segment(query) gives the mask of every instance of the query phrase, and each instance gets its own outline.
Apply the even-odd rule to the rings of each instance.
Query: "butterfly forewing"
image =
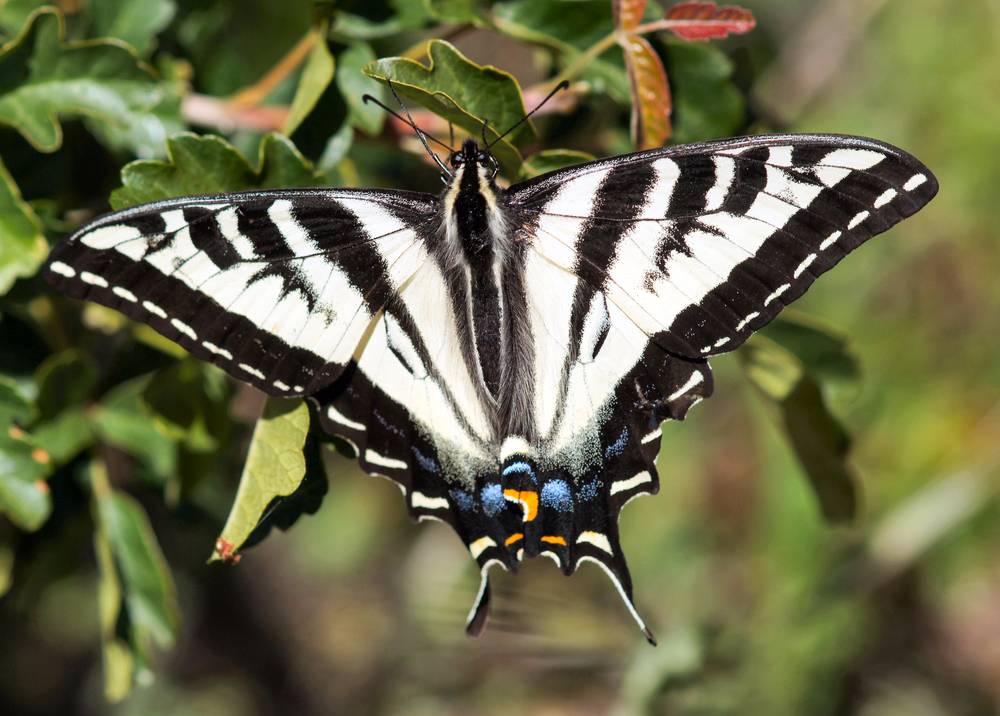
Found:
[[[197,356],[217,364],[232,375],[274,395],[306,395],[332,381],[349,361],[368,326],[389,298],[420,267],[420,229],[433,215],[435,198],[417,194],[320,189],[238,193],[209,197],[191,197],[149,204],[111,214],[87,226],[53,251],[45,274],[50,283],[72,296],[97,301],[149,324]]]

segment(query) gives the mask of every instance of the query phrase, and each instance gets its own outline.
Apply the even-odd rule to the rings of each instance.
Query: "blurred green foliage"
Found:
[[[388,77],[424,128],[447,142],[448,120],[462,134],[497,136],[564,77],[572,88],[497,147],[509,180],[634,148],[628,129],[633,97],[608,0],[378,0],[374,2],[91,0],[49,6],[35,0],[0,1],[0,329],[0,713],[103,713],[110,698],[116,713],[490,713],[865,714],[992,714],[1000,707],[1000,476],[1000,379],[995,201],[1000,115],[996,13],[988,0],[873,3],[852,28],[829,23],[834,2],[747,1],[759,23],[754,33],[698,45],[660,34],[646,35],[670,79],[675,143],[778,128],[874,135],[912,150],[938,173],[943,192],[927,211],[866,247],[815,286],[796,313],[787,315],[731,358],[716,360],[717,396],[685,423],[664,430],[660,496],[632,505],[621,525],[640,605],[661,636],[657,651],[642,643],[597,569],[563,580],[550,565],[528,564],[520,578],[499,580],[496,618],[481,641],[460,634],[477,575],[459,542],[441,525],[410,526],[395,488],[367,478],[312,431],[302,404],[270,402],[112,311],[52,295],[35,275],[50,245],[104,210],[182,194],[301,185],[374,185],[435,191],[439,181],[410,130],[360,99],[366,92],[389,102]],[[238,569],[204,563],[220,533],[228,544],[218,555],[260,542]],[[664,10],[650,2],[643,19],[657,19]]]

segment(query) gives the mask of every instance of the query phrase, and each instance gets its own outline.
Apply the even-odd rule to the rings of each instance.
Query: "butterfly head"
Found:
[[[449,158],[449,164],[456,170],[460,167],[472,168],[471,174],[475,174],[478,167],[483,167],[489,173],[491,178],[495,176],[499,169],[498,162],[488,150],[480,147],[474,139],[467,139],[463,144],[461,149],[452,153]]]

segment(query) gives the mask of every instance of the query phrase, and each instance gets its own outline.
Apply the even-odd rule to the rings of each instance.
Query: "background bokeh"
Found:
[[[830,394],[831,405],[853,436],[852,462],[860,477],[862,506],[853,526],[828,526],[777,424],[730,355],[715,360],[716,396],[664,431],[660,495],[630,504],[620,523],[640,609],[660,638],[657,650],[644,643],[605,577],[593,566],[566,580],[546,559],[526,564],[520,575],[495,574],[495,616],[482,639],[468,640],[461,628],[479,580],[468,554],[444,524],[411,524],[394,485],[362,476],[351,461],[329,453],[330,488],[319,511],[247,551],[238,567],[205,563],[228,512],[259,398],[239,388],[229,408],[234,427],[215,455],[180,461],[175,482],[136,475],[131,460],[104,448],[114,484],[144,506],[176,582],[182,620],[176,646],[156,653],[153,670],[124,701],[110,706],[104,700],[92,513],[79,475],[55,481],[53,515],[31,535],[0,521],[0,563],[7,593],[0,599],[0,714],[163,714],[596,714],[946,716],[1000,714],[1000,238],[997,227],[1000,159],[1000,5],[994,0],[746,0],[758,21],[754,31],[713,44],[712,57],[732,62],[732,78],[679,71],[674,87],[678,139],[781,129],[866,134],[907,148],[936,172],[942,191],[923,212],[851,255],[795,306],[848,336],[863,369],[861,381]],[[180,0],[149,55],[165,72],[167,55],[201,97],[225,97],[258,81],[309,29],[315,8],[305,0],[202,3]],[[54,237],[101,208],[131,152],[106,150],[79,121],[66,121],[62,149],[41,159],[12,129],[0,128],[0,154]],[[473,60],[509,69],[526,88],[554,74],[553,51],[487,28],[432,23],[371,40],[377,57],[401,53],[424,37],[446,37]],[[437,178],[394,125],[357,135],[345,160],[329,170],[333,181],[436,190]],[[576,110],[539,119],[539,145],[607,154],[629,150],[628,109],[609,88],[584,97]],[[306,156],[316,161],[349,109],[333,91],[292,137]],[[25,279],[0,304],[6,321],[34,316],[42,286]],[[121,329],[64,300],[52,305],[87,323],[92,345]],[[345,5],[374,23],[413,11],[402,2]],[[222,133],[252,158],[261,132],[250,127],[197,127]],[[294,72],[273,90],[265,105],[287,105],[296,87]],[[5,356],[47,337],[24,338],[5,324]],[[688,50],[658,38],[669,74]],[[738,93],[733,118],[715,103],[721,92]],[[561,3],[569,23],[585,0]],[[355,95],[376,86],[357,74]],[[166,363],[145,346],[149,368]],[[18,8],[0,0],[0,20]]]

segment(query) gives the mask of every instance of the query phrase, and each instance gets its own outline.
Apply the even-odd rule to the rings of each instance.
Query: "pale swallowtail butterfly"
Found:
[[[496,165],[488,151],[469,139],[442,169],[446,185],[440,195],[390,190],[320,188],[256,191],[170,199],[115,212],[86,225],[53,251],[44,273],[52,285],[73,297],[96,301],[150,325],[192,353],[272,396],[306,396],[317,406],[324,430],[354,445],[362,469],[398,482],[413,518],[442,520],[454,528],[480,567],[483,581],[467,625],[471,634],[483,629],[489,605],[489,569],[516,570],[522,558],[545,554],[568,575],[586,561],[604,569],[649,640],[653,639],[633,604],[631,581],[619,540],[618,513],[633,497],[658,491],[657,461],[663,420],[678,419],[713,390],[708,359],[739,347],[849,252],[923,207],[936,194],[937,182],[927,167],[900,149],[871,139],[831,135],[771,135],[675,146],[585,163],[502,188],[495,181]]]

